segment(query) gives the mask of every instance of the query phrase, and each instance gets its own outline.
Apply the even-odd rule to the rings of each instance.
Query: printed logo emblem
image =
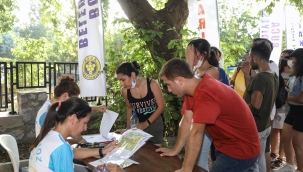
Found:
[[[90,56],[85,57],[85,58],[82,65],[82,73],[84,78],[88,80],[93,80],[97,78],[100,75],[101,71],[101,65],[98,58],[90,55]]]

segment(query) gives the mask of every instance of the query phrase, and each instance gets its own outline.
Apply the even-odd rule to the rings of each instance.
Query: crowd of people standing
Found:
[[[186,145],[185,158],[181,171],[190,171],[195,163],[208,171],[208,165],[200,165],[198,161],[202,154],[209,154],[203,147],[210,148],[205,140],[212,140],[215,150],[215,160],[210,170],[211,172],[224,171],[258,171],[262,172],[271,171],[287,171],[296,172],[303,171],[303,162],[302,155],[303,145],[301,144],[303,132],[302,128],[303,86],[301,82],[303,73],[303,49],[285,50],[281,53],[279,65],[269,59],[274,46],[268,39],[256,38],[243,57],[243,61],[235,71],[232,79],[229,83],[232,87],[220,83],[221,79],[216,71],[206,71],[212,68],[210,60],[215,52],[206,40],[200,39],[200,44],[189,44],[186,50],[186,61],[176,58],[169,61],[164,65],[159,75],[167,86],[168,90],[179,97],[184,97],[184,102],[182,110],[183,117],[181,121],[176,146],[172,149],[160,148],[156,151],[162,152],[162,156],[176,155],[180,150],[180,146]],[[189,120],[192,124],[185,131],[184,122]],[[198,70],[206,59],[207,62],[202,71]],[[282,161],[285,153],[286,162]],[[280,137],[280,148],[277,149]],[[297,162],[297,168],[294,162],[294,158]],[[185,113],[191,111],[190,116]],[[185,120],[186,116],[190,119]],[[253,121],[254,125],[249,124]]]
[[[163,113],[165,106],[164,97],[160,86],[156,80],[139,75],[140,67],[136,61],[121,63],[116,70],[116,77],[123,87],[121,91],[127,107],[127,124],[125,129],[115,131],[121,133],[130,128],[130,118],[133,112],[137,113],[139,121],[136,127],[152,135],[151,142],[159,147],[155,152],[160,152],[160,156],[176,156],[185,146],[185,155],[182,168],[176,171],[181,172],[191,171],[196,164],[206,171],[215,172],[239,172],[250,171],[255,172],[280,171],[303,172],[303,82],[303,49],[289,50],[282,51],[278,65],[269,59],[274,46],[268,39],[256,38],[243,56],[243,61],[234,72],[231,81],[220,65],[223,53],[216,47],[212,47],[206,39],[195,39],[190,41],[185,51],[186,59],[174,58],[165,63],[158,75],[166,85],[169,92],[183,99],[181,114],[182,118],[179,125],[177,140],[172,149],[162,148],[164,127],[163,122]],[[45,103],[38,113],[36,120],[36,139],[30,148],[31,154],[29,165],[31,171],[41,170],[52,171],[73,171],[73,161],[91,156],[103,156],[119,145],[115,142],[104,148],[96,149],[71,148],[65,141],[72,143],[86,142],[81,136],[81,132],[86,130],[91,110],[106,112],[106,106],[90,107],[84,100],[77,98],[81,91],[72,78],[66,77],[55,87],[55,95],[53,99]],[[106,170],[115,171],[121,171],[120,166],[109,164]],[[213,162],[210,168],[208,162],[209,154]],[[66,140],[71,136],[73,140]]]

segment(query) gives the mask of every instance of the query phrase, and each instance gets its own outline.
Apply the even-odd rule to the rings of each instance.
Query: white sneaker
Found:
[[[273,169],[273,172],[295,172],[295,167],[292,165],[288,163],[286,163],[286,165],[278,169]]]

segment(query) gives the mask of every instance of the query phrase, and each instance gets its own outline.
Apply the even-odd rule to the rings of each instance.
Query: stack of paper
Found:
[[[147,140],[148,140],[153,136],[139,129],[130,129],[123,133],[119,140],[120,147],[118,147],[114,149],[103,158],[101,160],[97,160],[97,162],[92,162],[91,165],[96,165],[96,164],[100,165],[100,162],[105,163],[111,163],[121,165],[123,166],[123,164],[127,163],[129,167],[130,164],[126,162],[133,161],[128,159],[140,148],[145,144]]]

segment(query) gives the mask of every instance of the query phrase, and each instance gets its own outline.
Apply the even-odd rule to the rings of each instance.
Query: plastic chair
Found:
[[[15,139],[13,136],[7,134],[3,134],[1,135],[0,136],[0,143],[7,151],[9,155],[13,166],[14,172],[19,172],[19,164],[20,166],[19,154],[16,140]]]

